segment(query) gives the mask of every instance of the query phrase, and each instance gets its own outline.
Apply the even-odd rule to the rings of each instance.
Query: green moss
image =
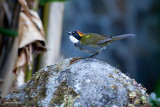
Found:
[[[58,63],[55,67],[54,70],[55,72],[59,72],[60,71],[64,69],[60,67],[62,67],[62,63]]]
[[[75,97],[76,99],[78,95],[71,87],[67,86],[66,81],[63,81],[59,87],[57,89],[54,94],[54,96],[51,101],[51,105],[55,106],[58,105],[62,105],[60,104],[65,103],[65,107],[71,107],[73,105]]]
[[[129,93],[129,98],[130,104],[134,105],[135,106],[139,106],[150,107],[149,102],[148,102],[146,97],[141,94],[140,92],[136,91],[134,92]]]
[[[116,68],[113,72],[116,74],[118,74],[118,70]]]
[[[23,105],[28,106],[34,106],[38,105],[38,101],[39,101],[45,98],[46,96],[46,90],[48,90],[44,87],[46,87],[46,83],[48,83],[49,75],[50,75],[50,71],[51,71],[53,67],[51,66],[52,67],[47,67],[47,71],[44,71],[44,69],[42,69],[33,76],[29,82],[28,80],[28,83],[23,87],[24,88],[19,90],[15,90],[10,94],[20,94],[22,93],[26,95],[22,97],[25,97],[24,100],[21,99],[19,95],[17,95],[17,97],[6,99],[8,100],[4,99],[3,106],[13,103],[11,104],[15,106]]]
[[[24,90],[27,96],[25,97],[27,97],[26,100],[28,100],[23,102],[26,103],[28,106],[37,105],[38,101],[44,99],[46,96],[46,90],[45,85],[48,81],[49,71],[44,71],[42,70],[38,72],[37,71],[36,75],[34,75],[32,79],[31,79]],[[38,87],[40,88],[37,88]]]

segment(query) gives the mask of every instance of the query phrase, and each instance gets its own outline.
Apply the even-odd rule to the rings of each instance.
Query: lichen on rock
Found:
[[[98,59],[88,58],[83,59],[81,58],[69,58],[57,64],[49,66],[40,70],[34,75],[32,79],[23,85],[13,92],[9,94],[1,100],[1,106],[6,106],[11,104],[14,106],[41,106],[45,107],[49,106],[66,107],[115,107],[138,106],[148,107],[149,105],[147,100],[148,96],[145,89],[133,79],[127,76],[119,70],[113,67],[105,62],[97,60]]]

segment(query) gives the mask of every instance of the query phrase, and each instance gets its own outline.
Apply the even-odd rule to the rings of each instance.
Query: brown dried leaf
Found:
[[[22,10],[20,13],[19,23],[18,32],[18,52],[19,54],[17,62],[15,66],[14,72],[16,73],[17,69],[21,67],[23,67],[27,64],[29,67],[29,69],[31,69],[32,61],[33,60],[32,57],[33,52],[41,52],[46,51],[45,38],[45,36],[42,23],[36,11],[29,10],[26,4],[27,2],[24,0],[19,0],[20,5],[21,4],[23,12]]]
[[[18,30],[18,53],[19,53],[16,65],[15,66],[14,73],[18,74],[17,75],[17,82],[21,83],[20,82],[19,79],[18,79],[22,73],[23,72],[25,72],[25,67],[27,64],[30,70],[32,69],[32,64],[33,60],[32,55],[33,57],[33,52],[42,52],[46,51],[45,38],[45,36],[42,23],[37,13],[37,12],[30,10],[29,9],[26,4],[28,3],[24,0],[19,0],[19,4],[20,3],[22,7],[22,11],[20,13],[19,23]],[[34,0],[30,0],[31,2]],[[21,80],[24,80],[24,76],[23,79]]]
[[[29,9],[33,9],[35,6],[36,1],[35,3],[36,0],[26,0],[26,1],[28,5]]]
[[[36,48],[39,48],[43,50],[40,51],[46,51],[45,42],[45,36],[43,28],[42,23],[37,13],[37,12],[30,10],[29,9],[26,4],[27,2],[24,0],[19,0],[19,2],[21,5],[24,12],[21,12],[20,14],[19,31],[19,48],[22,48],[31,43],[35,43],[36,42],[35,46],[34,51],[37,50],[35,49],[40,50]],[[40,43],[37,43],[42,45],[37,45],[36,46],[37,42],[38,42]]]
[[[22,49],[19,56],[18,57],[16,64],[14,68],[13,72],[16,73],[18,67],[19,68],[25,66],[26,62],[26,54],[25,49]]]
[[[32,68],[32,62],[33,60],[32,56],[33,50],[31,43],[30,45],[26,47],[26,51],[27,61],[30,71]]]
[[[25,50],[22,50],[19,57],[17,62],[17,66],[21,67],[25,65],[26,61],[26,54]]]
[[[18,71],[19,73],[19,69],[22,68],[24,68],[27,64],[30,70],[32,69],[32,64],[33,58],[32,57],[33,49],[32,44],[30,44],[25,47],[26,48],[19,49],[20,53],[19,51],[20,55],[18,57],[15,67],[13,72],[16,74],[17,74],[17,69]],[[25,69],[23,69],[24,71],[25,73]]]
[[[44,50],[41,51],[44,51],[45,49],[45,44],[44,32],[43,28],[42,23],[37,13],[33,11],[30,11],[31,15],[32,15],[31,17],[34,22],[33,24],[32,22],[24,12],[21,12],[20,15],[19,29],[18,38],[19,48],[21,48],[25,47],[25,46],[35,42],[35,43],[39,41],[39,44],[41,44],[41,45],[37,45],[37,48],[43,48]]]

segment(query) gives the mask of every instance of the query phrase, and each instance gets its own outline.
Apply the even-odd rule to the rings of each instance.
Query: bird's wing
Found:
[[[85,34],[81,39],[81,43],[85,44],[86,45],[96,44],[99,43],[107,38],[107,37],[99,34],[93,33],[88,33],[90,34]]]

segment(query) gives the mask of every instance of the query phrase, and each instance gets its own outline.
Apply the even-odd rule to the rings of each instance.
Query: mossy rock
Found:
[[[8,105],[17,106],[34,106],[53,107],[51,106],[62,107],[124,107],[128,106],[133,107],[149,107],[149,104],[147,100],[148,96],[145,89],[133,79],[132,79],[121,72],[117,69],[106,63],[102,61],[96,59],[90,58],[81,59],[83,58],[69,58],[57,64],[49,66],[40,70],[34,75],[32,79],[23,85],[13,92],[9,94],[1,100],[0,106],[10,106]]]

